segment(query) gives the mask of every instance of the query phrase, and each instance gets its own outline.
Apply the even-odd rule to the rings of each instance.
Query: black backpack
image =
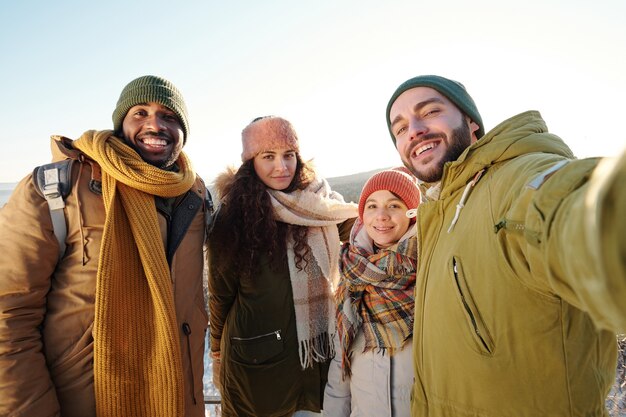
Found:
[[[66,249],[65,241],[67,233],[67,227],[64,212],[65,204],[64,200],[69,194],[71,190],[71,168],[75,160],[73,159],[67,159],[60,161],[36,167],[33,173],[33,179],[39,191],[47,200],[53,225],[54,233],[59,244],[59,260],[64,256]]]

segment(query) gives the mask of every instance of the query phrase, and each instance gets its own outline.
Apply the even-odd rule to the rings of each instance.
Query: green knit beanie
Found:
[[[434,89],[446,97],[452,102],[466,115],[474,122],[478,124],[479,128],[476,133],[477,138],[481,138],[485,133],[482,119],[474,101],[468,93],[463,85],[459,82],[435,75],[422,75],[410,79],[401,84],[395,91],[389,100],[386,111],[386,119],[389,132],[395,145],[396,140],[391,129],[390,111],[393,104],[400,95],[407,90],[417,87],[429,87]]]
[[[181,123],[184,134],[184,144],[189,133],[189,127],[187,115],[187,110],[182,96],[180,92],[172,83],[165,79],[157,76],[147,75],[135,79],[126,85],[121,93],[112,116],[115,131],[121,130],[123,121],[130,108],[139,104],[151,102],[156,102],[172,110],[178,117]]]

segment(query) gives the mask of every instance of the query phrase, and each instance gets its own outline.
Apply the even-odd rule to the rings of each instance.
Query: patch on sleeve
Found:
[[[543,172],[541,173],[527,184],[526,187],[531,189],[538,190],[543,184],[546,180],[550,178],[550,176],[570,162],[570,160],[562,160]]]

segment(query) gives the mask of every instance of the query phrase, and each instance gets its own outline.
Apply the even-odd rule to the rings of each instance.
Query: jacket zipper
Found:
[[[469,316],[473,327],[474,331],[485,348],[489,352],[491,351],[488,345],[485,341],[479,329],[474,315],[465,298],[465,296],[461,288],[459,281],[456,259],[453,259],[453,270],[457,287],[459,291],[463,305]]]
[[[276,335],[276,340],[281,340],[281,330],[277,330],[268,333],[251,337],[244,338],[242,337],[232,336],[231,339],[241,341],[247,341],[254,340],[262,338],[273,335],[273,334]]]
[[[191,329],[190,325],[185,321],[182,325],[182,330],[186,336],[188,351],[188,355],[190,363],[191,377],[192,381],[191,385],[192,389],[192,396],[194,405],[197,405],[195,394],[195,380],[193,372],[193,368],[194,368],[191,355],[191,345],[190,341]]]

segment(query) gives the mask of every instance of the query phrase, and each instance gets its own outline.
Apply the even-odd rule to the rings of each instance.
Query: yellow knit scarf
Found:
[[[94,328],[94,383],[97,415],[126,417],[151,416],[181,417],[184,413],[184,397],[181,353],[171,278],[158,222],[154,196],[173,197],[183,194],[190,189],[195,180],[195,175],[186,156],[182,152],[178,160],[180,172],[162,170],[144,162],[137,153],[109,131],[88,131],[74,142],[74,147],[82,151],[99,164],[102,170],[102,190],[106,216],[102,239],[96,285]]]

